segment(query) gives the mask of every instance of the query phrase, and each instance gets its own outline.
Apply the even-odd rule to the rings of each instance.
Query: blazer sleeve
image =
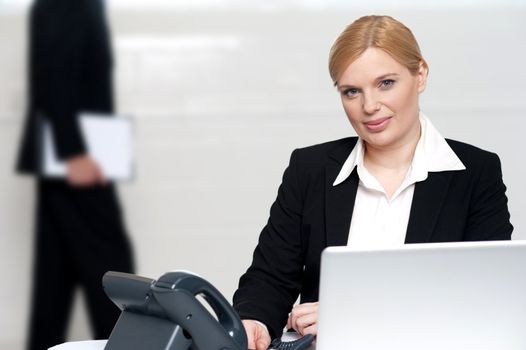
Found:
[[[501,163],[497,155],[493,153],[490,153],[483,164],[474,188],[465,233],[465,240],[469,241],[490,240],[510,240],[513,229],[510,219],[507,203],[507,198],[505,194],[506,188],[502,179]]]
[[[33,31],[35,38],[35,49],[34,64],[37,71],[32,84],[37,84],[40,105],[36,107],[38,115],[47,119],[52,126],[55,146],[59,158],[64,159],[87,152],[77,118],[81,87],[81,74],[85,61],[83,50],[87,32],[85,15],[81,5],[85,3],[81,1],[75,6],[64,4],[64,8],[59,11],[53,8],[43,6],[35,8],[35,19]],[[58,18],[60,14],[66,18]]]
[[[256,319],[266,324],[273,338],[281,335],[289,313],[300,292],[303,273],[303,264],[301,242],[301,228],[303,199],[298,175],[299,169],[297,156],[298,150],[294,150],[291,156],[289,165],[284,173],[282,183],[279,188],[277,198],[271,208],[268,222],[261,232],[258,244],[253,254],[252,264],[240,279],[238,288],[233,297],[234,307],[242,319]]]

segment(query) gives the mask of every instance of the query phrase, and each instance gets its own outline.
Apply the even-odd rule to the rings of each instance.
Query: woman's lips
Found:
[[[385,117],[383,118],[382,118],[371,121],[364,123],[367,129],[372,132],[378,132],[382,131],[387,127],[390,122],[391,117]]]

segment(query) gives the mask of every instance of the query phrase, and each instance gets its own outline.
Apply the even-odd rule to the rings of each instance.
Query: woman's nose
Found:
[[[373,114],[376,112],[380,109],[380,104],[373,94],[369,93],[369,94],[364,93],[363,96],[363,103],[362,107],[365,113],[368,114]]]

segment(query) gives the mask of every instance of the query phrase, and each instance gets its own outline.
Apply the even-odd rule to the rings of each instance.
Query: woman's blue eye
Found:
[[[353,88],[349,88],[349,89],[344,90],[343,93],[346,97],[351,98],[355,96],[358,92],[358,89]]]
[[[388,88],[392,86],[395,82],[393,79],[385,79],[380,82],[380,87],[384,88]]]

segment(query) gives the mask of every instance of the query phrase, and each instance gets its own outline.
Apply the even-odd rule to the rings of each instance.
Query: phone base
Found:
[[[117,322],[105,347],[104,350],[142,350],[147,349],[180,350],[189,350],[192,343],[191,339],[187,338],[180,326],[167,320],[156,317],[123,311]]]

